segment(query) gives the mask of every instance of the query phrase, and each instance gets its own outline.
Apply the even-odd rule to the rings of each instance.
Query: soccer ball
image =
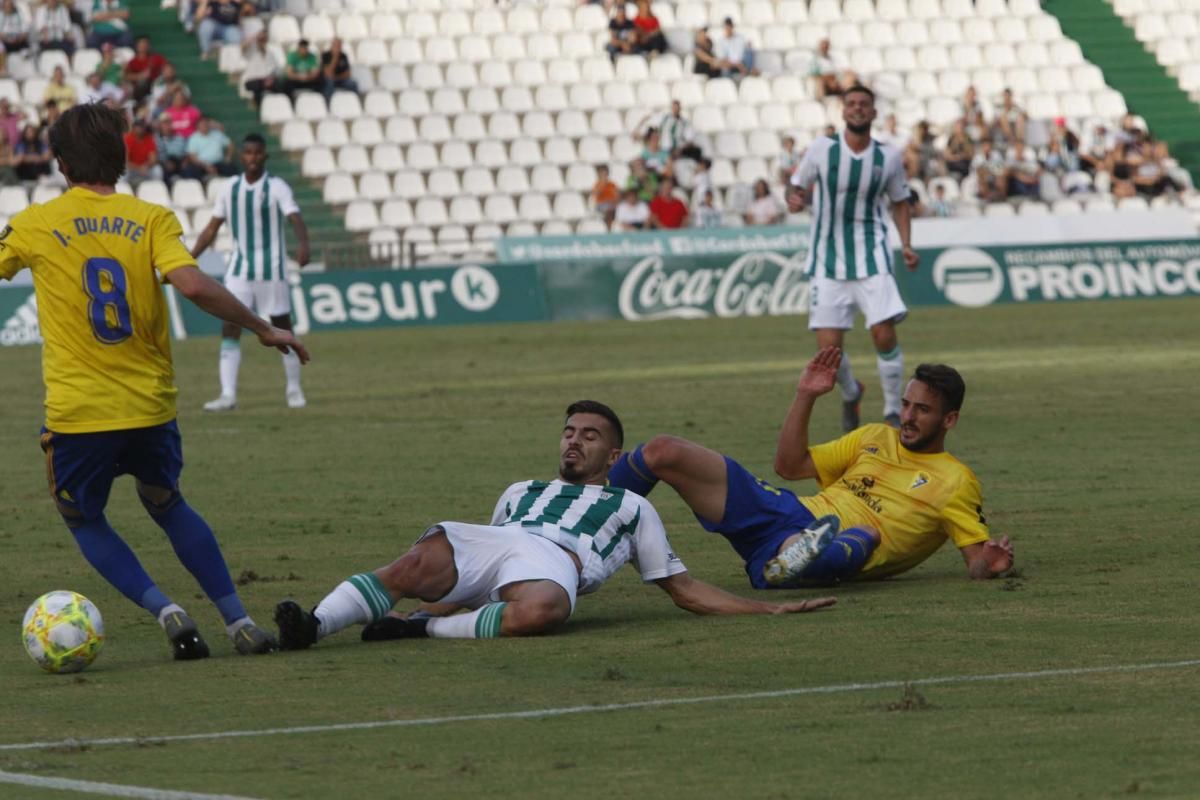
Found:
[[[47,671],[55,673],[72,673],[80,671],[93,662],[101,650],[104,640],[103,622],[97,607],[85,597],[72,591],[59,590],[50,592],[38,598],[29,608],[24,617],[22,635],[25,650],[36,663]]]

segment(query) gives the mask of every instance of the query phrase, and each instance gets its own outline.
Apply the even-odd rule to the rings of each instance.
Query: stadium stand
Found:
[[[754,182],[765,178],[780,197],[785,176],[809,141],[841,123],[837,87],[845,76],[873,87],[880,100],[880,137],[903,148],[921,214],[940,216],[1076,213],[1102,207],[1133,208],[1180,202],[1196,207],[1190,174],[1171,156],[1187,149],[1182,139],[1159,142],[1146,135],[1147,120],[1158,134],[1157,118],[1130,115],[1125,103],[1135,90],[1116,91],[1063,28],[1077,0],[1056,0],[1054,17],[1033,0],[684,0],[650,6],[669,49],[664,54],[608,56],[609,20],[601,5],[563,1],[497,5],[489,0],[284,0],[273,13],[251,14],[240,22],[244,44],[226,43],[206,61],[181,12],[160,9],[157,0],[132,0],[133,30],[148,35],[235,141],[250,129],[268,129],[273,171],[292,182],[316,240],[331,250],[353,246],[425,260],[488,258],[498,235],[592,232],[606,228],[592,198],[598,164],[606,165],[617,188],[634,180],[647,201],[654,189],[635,174],[634,160],[647,159],[652,172],[669,170],[695,205],[703,187],[712,187],[721,225],[742,225]],[[1186,90],[1200,96],[1200,17],[1180,0],[1114,0],[1116,10]],[[0,96],[35,120],[50,74],[60,65],[80,96],[103,54],[83,47],[72,56],[46,48],[35,58],[11,53]],[[349,62],[342,89],[293,77],[262,89],[258,109],[244,79],[259,30],[265,35],[265,61],[282,67],[305,39],[318,54],[339,38]],[[164,181],[153,178],[137,182],[138,194],[172,205],[189,235],[202,227],[220,179]],[[681,102],[694,152],[658,163],[662,145],[650,143],[644,128],[661,125],[672,101]],[[0,190],[0,219],[17,211],[52,177]],[[721,61],[733,28],[752,49],[743,66]],[[718,29],[711,40],[696,37],[699,27]],[[1162,117],[1163,132],[1174,132],[1175,119]],[[125,63],[133,52],[118,48],[115,59]],[[993,155],[983,157],[984,139],[993,141]]]

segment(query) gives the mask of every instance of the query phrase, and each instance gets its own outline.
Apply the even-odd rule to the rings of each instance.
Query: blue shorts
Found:
[[[780,588],[766,583],[763,577],[763,568],[768,560],[775,556],[786,539],[802,530],[814,521],[815,517],[791,491],[775,487],[755,476],[730,457],[725,456],[727,472],[727,498],[723,518],[718,524],[697,516],[698,521],[708,531],[718,533],[725,537],[745,562],[745,570],[752,586],[759,589]]]
[[[129,474],[146,485],[175,490],[183,465],[181,439],[176,420],[153,427],[94,433],[59,433],[42,429],[41,446],[46,455],[48,479],[51,492],[60,511],[66,520],[91,521],[102,515],[107,503],[113,481],[120,475]]]

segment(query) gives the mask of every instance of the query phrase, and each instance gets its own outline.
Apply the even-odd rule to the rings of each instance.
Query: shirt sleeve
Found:
[[[183,230],[174,213],[165,209],[150,222],[150,228],[152,262],[160,277],[164,282],[170,272],[181,267],[196,266],[196,261],[182,241]]]
[[[986,541],[991,537],[983,511],[981,487],[976,476],[964,467],[965,474],[960,485],[951,498],[943,512],[943,530],[956,546],[961,548]]]
[[[225,220],[228,216],[228,208],[229,198],[235,178],[232,178],[227,180],[216,194],[211,216],[214,218]]]
[[[7,224],[0,232],[0,279],[10,280],[28,265],[27,256],[28,250],[24,238],[12,224]],[[20,224],[22,215],[18,215],[13,221]]]
[[[888,196],[892,202],[899,202],[909,199],[910,191],[906,174],[899,156],[893,152],[890,161],[890,172],[886,186]]]
[[[806,189],[810,188],[819,178],[819,171],[818,158],[816,154],[818,147],[810,145],[790,179],[791,185]]]
[[[294,198],[293,192],[288,184],[284,181],[280,179],[275,181],[272,191],[277,198],[281,210],[285,217],[300,213],[300,209]]]
[[[663,524],[657,512],[651,504],[643,498],[639,498],[638,518],[634,533],[634,545],[631,556],[631,562],[638,571],[645,582],[659,580],[687,571],[683,563],[672,550]]]
[[[493,511],[489,524],[493,526],[502,524],[508,517],[511,512],[511,501],[516,490],[524,484],[517,483],[510,486],[500,497]]]
[[[810,447],[809,452],[817,471],[816,480],[821,488],[826,488],[844,474],[853,463],[861,449],[862,427],[832,441]]]

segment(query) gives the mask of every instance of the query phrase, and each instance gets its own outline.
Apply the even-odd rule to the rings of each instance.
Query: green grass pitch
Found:
[[[425,719],[915,680],[1176,662],[1197,658],[1200,623],[1195,588],[1200,341],[1196,299],[917,310],[899,330],[909,369],[925,359],[958,365],[969,385],[962,418],[948,445],[981,476],[991,529],[1014,537],[1018,570],[1010,579],[973,584],[950,546],[898,580],[838,587],[836,610],[781,618],[700,618],[686,614],[628,569],[584,599],[563,635],[526,640],[362,644],[350,630],[306,652],[251,659],[234,656],[213,610],[137,502],[130,478],[116,483],[108,515],[159,582],[197,618],[215,653],[207,662],[173,663],[158,627],[91,572],[51,507],[37,440],[42,398],[38,348],[0,349],[0,623],[0,771],[255,798],[399,797],[424,798],[1016,798],[1195,797],[1200,781],[1197,667],[1083,673],[752,697],[568,715],[154,742],[149,737]],[[677,433],[729,453],[768,479],[777,430],[813,341],[801,318],[381,330],[313,336],[305,379],[310,408],[288,412],[278,358],[245,339],[239,410],[206,416],[198,408],[216,392],[216,340],[176,344],[186,497],[214,526],[251,613],[266,623],[277,600],[291,596],[310,606],[345,576],[393,559],[429,524],[441,519],[486,520],[499,493],[513,480],[553,476],[563,408],[584,396],[610,402],[623,417],[631,444],[661,432]],[[98,662],[78,676],[45,676],[28,660],[19,643],[20,616],[36,595],[59,587],[79,591],[99,604],[109,637]],[[667,488],[651,495],[692,573],[735,592],[751,595],[736,557],[721,538],[705,534]],[[879,416],[878,381],[865,333],[855,330],[847,345],[858,375],[869,385],[864,417]],[[19,750],[3,747],[24,742],[133,736],[145,742]],[[816,441],[837,435],[839,405],[833,396],[821,400],[812,426]],[[67,798],[79,793],[0,784],[0,797]]]

